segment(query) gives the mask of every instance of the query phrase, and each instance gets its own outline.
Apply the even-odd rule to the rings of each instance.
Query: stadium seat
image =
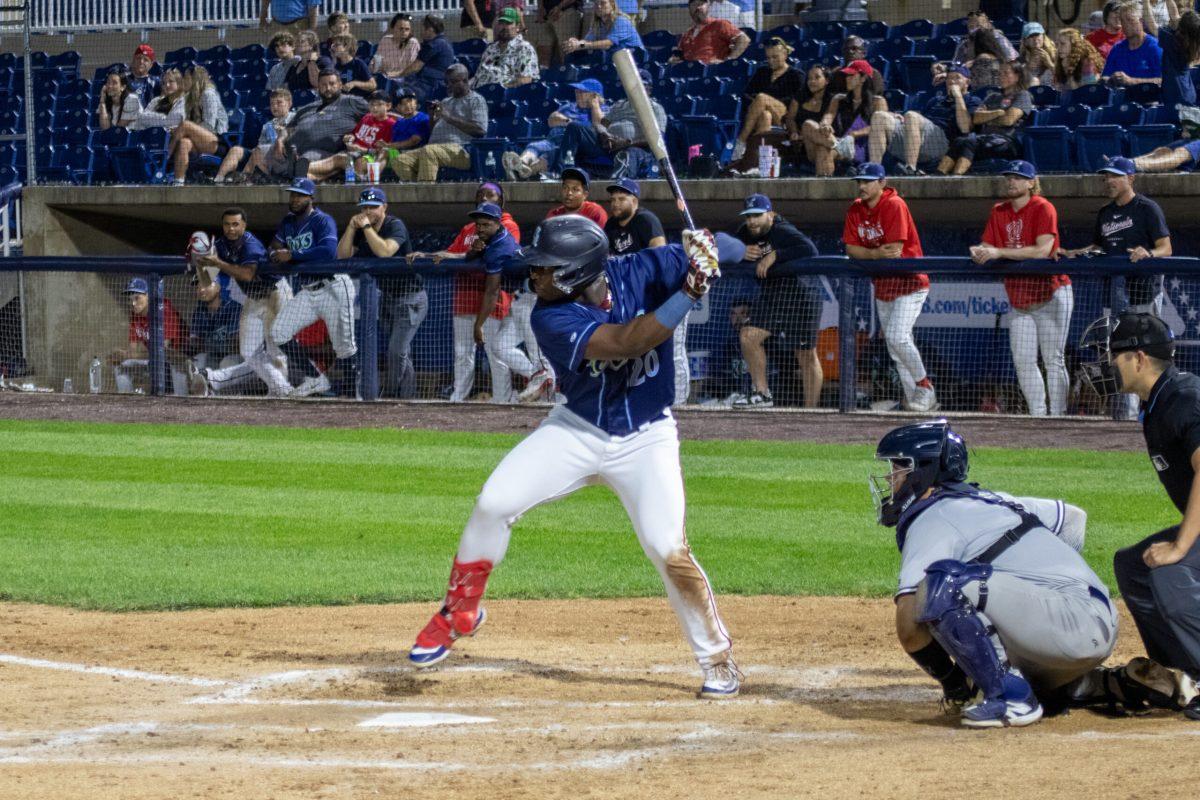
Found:
[[[751,43],[763,44],[775,37],[781,38],[794,46],[799,43],[805,40],[805,29],[798,25],[794,24],[783,24],[767,30],[761,37],[751,37]]]
[[[1095,110],[1086,106],[1073,105],[1069,106],[1056,106],[1035,111],[1033,116],[1032,125],[1037,127],[1046,126],[1065,126],[1072,129],[1082,125],[1087,125],[1094,122]]]
[[[1004,33],[1006,37],[1015,41],[1019,41],[1026,21],[1024,17],[1017,15],[1013,15],[1001,20],[994,22],[994,27]]]
[[[197,60],[197,50],[193,47],[188,46],[167,52],[163,58],[164,65],[178,65],[192,63]]]
[[[940,61],[952,60],[958,45],[958,40],[950,36],[941,35],[922,40],[917,40],[914,44],[913,55],[931,56]]]
[[[964,16],[955,19],[945,23],[938,24],[934,29],[931,36],[953,36],[960,37],[967,34],[966,20]]]
[[[828,45],[817,40],[808,39],[800,42],[796,45],[791,57],[802,62],[808,62],[818,60],[824,57],[827,53]]]
[[[1043,108],[1060,104],[1060,92],[1052,86],[1048,85],[1039,85],[1029,89],[1035,107],[1039,108]]]
[[[526,105],[519,101],[505,98],[489,106],[489,118],[496,121],[519,119],[525,116]]]
[[[643,44],[648,48],[673,48],[678,40],[679,35],[668,30],[654,30],[642,36]]]
[[[232,50],[230,54],[231,59],[236,61],[249,60],[259,60],[267,58],[268,54],[266,48],[261,44],[255,43],[238,48]]]
[[[888,23],[877,20],[871,20],[845,23],[847,35],[855,35],[865,40],[882,40],[888,38],[889,28]]]
[[[932,77],[930,73],[930,67],[938,59],[932,55],[915,55],[901,57],[898,66],[900,71],[899,76],[900,82],[906,91],[912,92],[930,89],[932,85]]]
[[[249,59],[245,60],[235,60],[231,62],[230,75],[236,78],[240,78],[248,76],[262,76],[265,83],[265,78],[270,69],[265,59]]]
[[[1117,106],[1112,105],[1101,108],[1095,121],[1097,124],[1108,125],[1118,125],[1124,127],[1143,124],[1144,109],[1136,103],[1125,103]]]
[[[478,57],[482,55],[488,44],[483,38],[470,38],[454,44],[454,51],[456,55],[466,55]]]
[[[695,113],[696,99],[690,96],[683,95],[666,98],[660,98],[660,102],[663,106],[669,119],[678,119]]]
[[[506,118],[508,119],[493,120],[489,127],[489,136],[514,142],[532,139],[533,133],[533,125],[529,120],[522,118]]]
[[[743,58],[725,61],[710,68],[710,75],[720,78],[743,81],[753,74],[758,65],[750,60]]]
[[[95,149],[105,147],[119,147],[128,146],[132,143],[131,138],[136,134],[127,129],[114,126],[106,130],[91,130],[87,143]]]
[[[845,26],[841,22],[821,21],[807,22],[804,26],[805,38],[830,43],[836,43],[840,50],[840,45],[846,34]]]
[[[930,20],[924,19],[914,19],[897,26],[890,27],[888,34],[889,39],[905,38],[905,37],[914,39],[923,38],[928,38],[933,35],[934,25]]]
[[[375,50],[375,46],[372,42],[365,40],[359,40],[357,48],[355,53],[355,57],[360,59],[369,64],[374,56]]]
[[[536,100],[544,100],[548,98],[550,93],[548,87],[544,82],[539,81],[523,85],[518,87],[510,88],[505,91],[505,97],[511,100],[527,104],[534,102]]]
[[[1155,84],[1137,84],[1125,87],[1124,96],[1125,101],[1136,103],[1145,106],[1157,104],[1161,101],[1161,87]]]
[[[231,59],[231,52],[229,47],[225,45],[217,45],[200,51],[196,54],[195,61],[207,67],[212,64],[229,63]]]
[[[909,97],[903,90],[896,88],[890,88],[884,91],[884,96],[889,110],[899,113],[909,109],[908,104]]]
[[[1147,124],[1131,126],[1128,130],[1129,140],[1129,151],[1131,156],[1143,155],[1158,147],[1167,146],[1178,138],[1177,130],[1174,125],[1166,124]]]
[[[718,158],[723,164],[729,160],[726,146],[732,138],[713,116],[687,115],[680,119],[684,148],[688,149],[699,144],[701,154]]]
[[[1064,125],[1048,125],[1044,126],[1024,128],[1023,134],[1025,141],[1025,158],[1036,166],[1039,172],[1066,172],[1071,169],[1070,146],[1071,130]]]
[[[71,75],[78,75],[81,58],[79,53],[75,51],[68,51],[49,58],[46,66],[58,68]]]
[[[500,102],[504,98],[505,92],[505,87],[498,83],[491,83],[476,88],[475,91],[487,101],[489,108]]]
[[[1096,171],[1108,158],[1123,155],[1126,135],[1123,128],[1116,125],[1088,125],[1075,128],[1074,135],[1077,146],[1077,162],[1081,171],[1090,173]]]
[[[1176,108],[1162,105],[1154,105],[1145,109],[1143,117],[1143,124],[1167,124],[1174,125],[1178,123],[1178,112]]]
[[[109,154],[113,170],[117,181],[121,183],[138,184],[151,183],[154,174],[153,168],[145,148],[138,145],[129,147],[111,148]]]
[[[541,78],[544,83],[551,84],[559,84],[576,82],[580,77],[578,71],[575,67],[568,65],[544,69],[541,73]]]
[[[867,52],[868,60],[874,63],[875,59],[881,58],[891,61],[895,61],[905,56],[913,55],[915,45],[912,39],[901,37],[878,41],[869,42]]]
[[[1097,107],[1108,105],[1111,99],[1111,89],[1105,85],[1096,83],[1077,88],[1069,93],[1064,101],[1070,104]]]
[[[708,67],[702,63],[691,61],[681,61],[668,67],[664,76],[672,81],[685,80],[691,80],[705,77],[707,74]]]

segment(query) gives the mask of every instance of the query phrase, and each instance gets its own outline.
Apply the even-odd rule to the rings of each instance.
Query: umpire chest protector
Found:
[[[1173,365],[1163,372],[1154,386],[1141,412],[1143,431],[1149,457],[1160,481],[1180,513],[1184,513],[1195,474],[1191,461],[1192,455],[1200,444],[1200,377],[1177,369]]]

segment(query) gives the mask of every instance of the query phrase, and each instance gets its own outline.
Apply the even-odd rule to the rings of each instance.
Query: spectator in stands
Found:
[[[150,331],[148,285],[146,278],[136,277],[129,281],[124,293],[129,303],[128,347],[115,350],[110,354],[109,361],[114,367],[114,376],[118,393],[134,393],[136,380],[140,387],[149,383],[149,361]],[[164,371],[169,371],[173,392],[176,396],[187,396],[188,390],[187,359],[183,352],[187,339],[181,319],[168,298],[163,297],[162,335],[166,359]]]
[[[513,88],[536,81],[540,74],[538,57],[535,47],[522,36],[523,22],[520,12],[513,8],[506,8],[496,17],[495,30],[495,40],[483,51],[478,68],[470,83],[471,87],[475,89],[488,84],[499,84],[506,88]]]
[[[422,43],[416,59],[403,70],[395,92],[398,96],[400,91],[407,90],[413,91],[419,100],[423,100],[445,80],[447,71],[456,60],[452,46],[444,34],[445,24],[441,17],[431,14],[424,17],[422,23]]]
[[[793,353],[803,379],[805,408],[818,407],[823,377],[823,372],[816,348],[822,305],[822,296],[818,277],[788,273],[788,262],[818,255],[818,251],[811,239],[774,211],[770,199],[761,193],[747,197],[740,215],[742,220],[735,236],[747,245],[744,261],[756,263],[755,273],[761,293],[751,310],[747,324],[740,331],[741,349],[752,383],[750,395],[733,403],[734,409],[764,409],[774,406],[774,399],[768,383],[765,342],[773,336],[780,347]]]
[[[780,37],[774,37],[768,41],[765,49],[766,63],[756,71],[747,84],[743,96],[743,123],[735,142],[732,159],[737,161],[747,156],[747,144],[752,137],[762,136],[781,126],[788,111],[788,102],[800,93],[802,86],[802,75],[790,66],[788,57],[794,49]],[[743,164],[744,170],[757,165],[757,148]]]
[[[228,115],[216,88],[211,82],[207,69],[198,64],[188,68],[183,74],[183,86],[185,90],[184,118],[172,132],[168,148],[169,155],[174,161],[174,185],[183,185],[192,154],[203,155],[215,154],[223,158],[225,154],[225,145],[219,137],[228,131]]]
[[[1016,62],[1001,65],[999,76],[1001,89],[991,92],[972,116],[973,132],[955,138],[938,168],[940,174],[964,175],[976,160],[989,159],[1014,160],[1022,154],[1022,146],[1017,137],[1019,130],[1034,109],[1032,97],[1023,84],[1024,74]]]
[[[666,245],[667,241],[661,222],[653,212],[640,206],[640,187],[637,181],[630,178],[614,180],[607,188],[609,196],[609,213],[604,228],[609,240],[610,254],[623,255]]]
[[[1102,11],[1102,26],[1088,34],[1086,38],[1088,42],[1092,44],[1103,57],[1107,58],[1110,52],[1115,45],[1124,39],[1121,20],[1119,13],[1123,4],[1120,0],[1109,0],[1105,5]]]
[[[483,307],[484,276],[481,271],[460,269],[453,272],[452,320],[455,358],[454,367],[454,380],[450,402],[462,402],[469,398],[473,387],[477,344],[473,335],[477,314]],[[487,242],[478,235],[476,221],[472,220],[462,228],[453,242],[444,250],[433,254],[414,252],[408,256],[410,263],[417,258],[431,258],[436,264],[448,258],[460,258],[474,263],[480,259]],[[496,205],[502,210],[500,224],[516,242],[520,244],[520,229],[509,213],[503,210],[504,202],[503,191],[499,184],[484,182],[477,190],[475,198],[477,207],[487,203]],[[484,324],[485,346],[487,341],[495,342],[502,320],[510,314],[511,296],[506,292],[500,290],[491,306]],[[507,365],[488,350],[488,360],[491,368],[493,385],[503,384]]]
[[[412,15],[405,13],[396,13],[389,23],[388,33],[383,36],[377,46],[370,68],[373,73],[381,73],[390,78],[400,78],[404,72],[417,58],[421,43],[413,34]]]
[[[187,352],[196,371],[201,371],[208,367],[225,369],[242,363],[238,354],[239,321],[243,305],[232,299],[219,280],[209,277],[196,285],[197,303],[192,313],[188,330]],[[244,364],[243,374],[248,377],[254,375],[253,369]]]
[[[1147,83],[1162,84],[1161,48],[1155,38],[1146,34],[1141,17],[1141,8],[1135,4],[1126,4],[1119,13],[1125,39],[1113,46],[1107,58],[1103,74],[1113,85],[1126,86]]]
[[[323,52],[328,55],[332,55],[332,47],[334,39],[339,36],[346,35],[351,35],[350,20],[347,14],[340,12],[332,12],[327,18],[327,29],[329,33],[328,37],[322,44],[321,48]]]
[[[1018,381],[1031,416],[1065,415],[1070,381],[1064,353],[1073,305],[1073,289],[1068,275],[1037,275],[1033,276],[1004,276],[1004,285],[1011,308],[1009,331],[1010,348]],[[978,265],[991,264],[1002,271],[1005,265],[993,262],[1049,258],[1060,248],[1056,208],[1040,194],[1040,186],[1034,165],[1018,159],[1004,168],[1001,186],[1005,200],[994,205],[983,234],[981,243],[970,248],[971,259]],[[1038,367],[1039,350],[1046,371],[1045,380]]]
[[[298,66],[301,60],[295,53],[296,38],[290,33],[282,31],[271,38],[269,48],[278,60],[276,64],[272,66],[268,73],[266,87],[269,92],[287,85],[289,71]]]
[[[1053,86],[1061,92],[1068,91],[1097,82],[1104,67],[1105,58],[1092,43],[1083,37],[1080,31],[1074,28],[1062,28],[1056,36],[1057,52],[1054,69]]]
[[[547,212],[547,218],[568,214],[580,215],[590,219],[602,228],[606,225],[608,217],[602,206],[588,199],[590,176],[585,170],[577,167],[568,167],[562,170],[560,196],[561,204]]]
[[[1019,54],[1027,86],[1052,85],[1054,67],[1057,61],[1056,45],[1046,37],[1044,27],[1038,22],[1027,22],[1023,28]]]
[[[536,20],[535,37],[541,63],[548,66],[563,64],[565,54],[564,45],[571,39],[579,36],[582,29],[582,18],[579,0],[539,0]]]
[[[258,172],[265,178],[275,171],[275,167],[284,160],[283,141],[286,137],[286,130],[293,117],[291,93],[285,88],[277,88],[270,93],[269,102],[272,118],[262,125],[257,143],[242,168],[229,179],[230,183],[244,183]],[[229,174],[235,171],[245,156],[246,150],[241,146],[232,146],[222,162],[214,179],[217,184],[225,182]]]
[[[369,97],[377,88],[376,80],[371,74],[366,63],[355,56],[357,41],[347,33],[333,37],[330,47],[334,68],[342,79],[342,91],[363,98]]]
[[[863,165],[855,177],[859,196],[851,205],[846,217],[843,234],[846,252],[850,258],[864,260],[921,258],[923,254],[917,229],[907,205],[887,183],[883,165],[869,163]],[[938,408],[934,387],[925,370],[920,353],[913,340],[912,330],[929,292],[929,277],[922,273],[909,273],[897,268],[897,277],[877,277],[872,279],[881,331],[901,382],[905,409],[927,412]]]
[[[131,60],[129,75],[129,86],[139,97],[143,107],[148,106],[152,101],[160,88],[160,79],[150,74],[155,61],[155,52],[149,44],[141,44],[136,48]]]
[[[1153,36],[1157,36],[1153,29],[1167,27],[1170,20],[1170,12],[1166,0],[1141,0],[1141,7],[1143,16],[1148,32]]]
[[[161,82],[161,93],[142,109],[134,129],[146,129],[160,127],[170,129],[175,128],[185,117],[185,92],[183,86],[183,77],[179,70],[172,68],[164,71]]]
[[[321,4],[321,0],[262,0],[259,21],[260,27],[266,28],[268,24],[268,9],[272,20],[276,25],[287,26],[293,26],[300,25],[308,29],[316,29],[318,20],[318,10]]]
[[[582,40],[572,37],[563,46],[564,52],[568,54],[579,51],[614,51],[624,49],[644,51],[643,43],[632,20],[618,9],[616,0],[595,0],[595,10],[594,19]]]
[[[599,158],[607,158],[600,145],[597,129],[610,109],[603,99],[603,86],[597,79],[589,78],[570,85],[575,91],[575,102],[560,105],[547,119],[550,132],[547,138],[530,142],[520,154],[510,151],[504,153],[501,160],[509,180],[526,180],[550,171],[562,163],[574,163],[578,159],[595,161]]]
[[[726,20],[739,27],[753,27],[755,23],[755,5],[753,0],[709,0],[709,15],[714,19]]]
[[[366,175],[366,157],[369,153],[378,158],[383,158],[385,149],[391,140],[396,118],[390,115],[390,103],[387,94],[383,92],[375,92],[370,97],[368,103],[368,112],[358,122],[354,130],[342,138],[346,151],[331,156],[329,160],[335,163],[327,164],[323,161],[310,164],[309,169],[310,173],[324,174],[331,172],[344,171],[353,163],[356,174]]]
[[[692,24],[680,37],[670,59],[670,64],[682,61],[695,61],[706,64],[715,64],[739,58],[750,44],[750,38],[735,25],[727,20],[710,18],[708,0],[688,0],[688,11]]]
[[[292,91],[315,91],[317,87],[319,78],[321,57],[319,52],[318,37],[315,31],[305,30],[295,35],[295,58],[293,62],[288,68],[285,75],[285,86]]]
[[[462,10],[460,14],[459,29],[464,36],[484,39],[490,41],[493,33],[493,26],[496,16],[496,6],[492,0],[462,0]]]
[[[842,61],[833,69],[832,94],[841,94],[846,92],[845,80],[841,69],[856,61],[866,61],[867,44],[865,40],[855,34],[845,37],[842,47]],[[871,78],[871,86],[876,97],[882,97],[886,88],[882,73],[878,69],[874,69]]]
[[[946,160],[951,140],[972,132],[972,116],[982,102],[969,91],[970,70],[963,65],[954,65],[942,74],[940,83],[920,111],[912,110],[902,113],[878,112],[872,117],[869,150],[870,162],[881,163],[885,151],[898,161],[898,170],[901,175],[925,175],[921,165],[930,169]]]
[[[344,148],[344,137],[355,129],[359,121],[369,110],[369,104],[361,98],[341,93],[341,78],[334,70],[325,70],[320,74],[317,100],[297,110],[287,130],[285,141],[277,145],[282,150],[286,146],[286,156],[282,168],[273,173],[277,177],[288,179],[292,176],[308,177],[313,180],[324,180],[345,169],[345,160],[329,158]]]
[[[411,90],[405,90],[396,103],[397,117],[394,122],[391,142],[388,149],[397,151],[414,149],[423,145],[428,141],[431,130],[430,117],[424,112],[419,110],[417,98]]]
[[[1173,255],[1171,236],[1162,210],[1156,202],[1135,190],[1134,182],[1137,169],[1132,160],[1117,156],[1109,160],[1100,170],[1110,202],[1099,210],[1090,245],[1075,249],[1059,248],[1055,257],[1073,258],[1077,256],[1096,253],[1108,256],[1126,258],[1133,264],[1151,258],[1165,258]],[[1127,275],[1125,287],[1131,311],[1158,314],[1162,311],[1163,275]]]
[[[470,156],[465,146],[473,140],[485,136],[488,125],[488,105],[481,95],[470,90],[468,85],[469,73],[465,66],[455,63],[446,70],[445,81],[449,96],[444,100],[431,103],[429,113],[432,129],[427,145],[389,157],[390,167],[401,181],[436,182],[439,168],[445,166],[464,170],[470,168]]]
[[[995,86],[999,83],[999,65],[1017,60],[1018,54],[1003,33],[995,28],[987,14],[982,11],[970,11],[967,16],[967,26],[968,32],[958,44],[953,59],[954,63],[961,63],[971,69],[971,84],[980,88]]]
[[[127,128],[135,126],[142,109],[139,95],[130,88],[129,75],[120,69],[109,70],[100,94],[100,101],[97,108],[97,118],[100,130],[107,130],[112,127]]]
[[[613,158],[613,178],[640,178],[658,174],[656,163],[649,150],[647,139],[632,103],[627,98],[615,102],[595,129],[600,147]],[[652,112],[660,131],[666,131],[666,113],[662,106],[651,94],[653,80],[646,70],[639,70],[639,75],[646,88]]]
[[[801,158],[815,165],[820,146],[818,145],[820,124],[827,111],[833,96],[830,86],[830,74],[828,68],[820,64],[814,64],[807,70],[804,86],[790,102],[788,112],[784,120],[789,139],[793,145],[794,158],[799,162]],[[757,164],[752,166],[742,174],[758,175]]]
[[[862,60],[853,62],[840,70],[846,82],[847,93],[835,95],[819,124],[806,122],[805,126],[810,127],[809,140],[812,145],[816,175],[826,177],[834,175],[835,161],[846,161],[859,165],[867,160],[867,150],[870,134],[870,122],[879,105],[873,91],[871,80],[874,71],[868,63]]]
[[[1176,0],[1166,0],[1163,4],[1168,10],[1168,24],[1160,26],[1148,17],[1147,29],[1150,35],[1156,37],[1161,48],[1162,90],[1160,99],[1163,106],[1173,110],[1177,105],[1196,106],[1196,92],[1190,69],[1200,63],[1200,14],[1191,9],[1180,14]]]
[[[1184,138],[1165,146],[1156,148],[1148,154],[1144,154],[1133,159],[1137,171],[1144,173],[1158,173],[1176,171],[1193,172],[1200,161],[1200,138]]]

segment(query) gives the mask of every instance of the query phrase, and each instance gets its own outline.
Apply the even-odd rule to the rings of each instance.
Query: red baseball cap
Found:
[[[854,74],[859,74],[867,76],[873,76],[874,70],[867,61],[859,59],[851,62],[846,66],[838,70],[843,74],[849,75]]]
[[[155,51],[149,44],[140,44],[135,50],[134,55],[144,55],[153,61],[155,58]]]

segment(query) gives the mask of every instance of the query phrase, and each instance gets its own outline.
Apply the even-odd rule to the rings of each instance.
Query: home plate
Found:
[[[449,713],[413,712],[395,712],[381,715],[361,722],[357,727],[380,728],[409,728],[430,727],[444,725],[475,724],[496,722],[495,718],[462,715]]]

